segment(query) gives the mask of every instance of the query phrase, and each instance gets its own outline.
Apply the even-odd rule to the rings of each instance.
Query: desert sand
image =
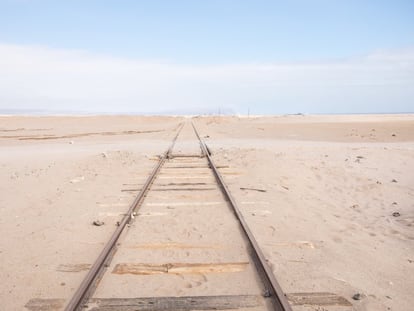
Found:
[[[262,117],[195,117],[191,119],[178,117],[98,116],[69,117],[65,116],[36,117],[0,116],[0,264],[0,296],[3,310],[26,310],[25,305],[30,299],[39,298],[69,299],[136,195],[134,191],[124,190],[145,181],[160,154],[167,149],[180,123],[193,121],[210,148],[222,174],[283,289],[287,293],[310,292],[332,292],[352,302],[352,308],[325,306],[298,306],[293,310],[411,310],[414,303],[414,121],[414,115],[296,116]],[[191,137],[176,148],[194,151]],[[154,218],[150,221],[169,227],[165,217]],[[104,226],[92,226],[94,220],[104,221]],[[197,214],[192,215],[197,232]],[[359,301],[351,298],[357,293],[361,294]],[[152,228],[143,226],[149,237]],[[220,210],[213,208],[214,213],[220,216]]]

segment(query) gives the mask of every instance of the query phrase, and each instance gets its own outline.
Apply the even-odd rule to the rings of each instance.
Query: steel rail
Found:
[[[160,158],[142,188],[117,228],[113,233],[111,237],[85,277],[76,291],[66,306],[64,311],[73,311],[81,309],[84,303],[93,293],[93,286],[99,278],[104,269],[108,264],[115,250],[117,241],[128,223],[130,222],[133,217],[133,213],[139,208],[149,189],[161,168],[170,155],[180,132],[183,127],[183,123],[177,128],[177,133],[168,149]]]
[[[272,303],[275,311],[292,311],[291,307],[287,299],[266,260],[257,242],[247,224],[235,201],[213,161],[211,157],[211,153],[209,148],[199,135],[196,128],[192,122],[192,124],[194,131],[200,143],[200,147],[203,153],[206,157],[220,187],[224,195],[227,199],[249,243],[251,250],[251,255],[255,265],[264,284],[265,290],[263,294],[264,296],[272,299]]]

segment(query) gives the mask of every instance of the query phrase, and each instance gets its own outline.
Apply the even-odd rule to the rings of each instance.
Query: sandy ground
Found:
[[[194,122],[211,148],[217,164],[229,166],[221,171],[284,290],[289,293],[302,292],[332,292],[348,299],[356,310],[410,310],[414,302],[414,173],[414,115],[379,116],[290,116],[251,118],[221,117],[194,118]],[[144,181],[155,163],[154,156],[166,150],[182,118],[106,116],[102,117],[0,117],[0,226],[1,230],[0,241],[0,297],[4,310],[25,310],[24,305],[32,298],[69,298],[88,269],[87,262],[91,264],[134,198],[134,193],[124,191],[127,187]],[[97,227],[92,225],[93,220],[105,221],[105,225]],[[357,301],[351,298],[357,292],[363,297]],[[176,150],[189,148],[184,141]],[[318,307],[310,310],[332,310],[327,307]],[[197,224],[196,215],[191,215]]]
[[[31,298],[69,298],[82,279],[88,268],[84,263],[92,263],[115,228],[116,222],[120,219],[134,199],[134,194],[121,191],[131,183],[145,181],[155,162],[153,156],[164,152],[169,145],[179,121],[174,118],[166,118],[156,124],[153,118],[123,117],[82,117],[78,118],[54,117],[29,118],[19,117],[0,118],[0,165],[1,169],[0,192],[1,233],[0,242],[0,277],[2,281],[0,288],[0,297],[3,310],[25,310],[24,306]],[[106,225],[98,227],[91,225],[94,220],[104,221]],[[68,273],[71,269],[79,272]],[[138,131],[133,133],[124,131]]]
[[[254,233],[265,252],[285,292],[317,292],[330,291],[345,297],[354,304],[355,310],[411,310],[414,303],[414,198],[414,115],[396,116],[293,116],[243,119],[235,118],[201,118],[196,121],[198,126],[213,150],[218,164],[231,166],[222,172],[232,192],[239,201],[252,202],[240,206]],[[364,298],[355,302],[351,297],[356,293],[361,293]],[[243,190],[239,188],[257,188],[265,191]],[[398,212],[400,216],[394,217],[393,212]]]

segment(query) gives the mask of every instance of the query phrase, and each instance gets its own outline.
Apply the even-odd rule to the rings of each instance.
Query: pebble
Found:
[[[397,180],[396,179],[392,179],[392,181],[390,182],[397,183]]]
[[[394,212],[393,211],[392,216],[397,217],[401,216],[400,215],[400,213],[398,212]]]
[[[361,300],[362,296],[360,293],[357,293],[353,295],[352,298],[354,300]]]
[[[97,226],[101,226],[105,224],[104,223],[103,221],[95,220],[93,223],[93,225]]]
[[[266,289],[263,294],[263,298],[264,297],[266,298],[271,297],[271,292],[267,289]]]

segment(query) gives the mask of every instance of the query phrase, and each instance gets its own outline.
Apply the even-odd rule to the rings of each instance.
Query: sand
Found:
[[[285,292],[331,292],[350,300],[354,310],[410,310],[414,302],[414,174],[414,115],[367,115],[363,116],[288,116],[243,118],[231,117],[200,117],[192,119],[213,152],[213,159],[222,167],[221,172]],[[116,224],[133,200],[135,193],[124,189],[144,182],[155,163],[155,156],[166,150],[179,123],[188,119],[172,117],[90,116],[86,117],[0,117],[0,220],[1,224],[0,249],[0,297],[4,310],[25,310],[24,305],[32,298],[69,298],[114,229]],[[176,150],[197,151],[185,138]],[[300,307],[293,310],[337,310],[331,307]],[[91,225],[94,220],[104,221],[103,227]],[[148,213],[163,209],[147,205]],[[362,299],[357,301],[351,298],[356,293],[362,294]],[[195,225],[198,214],[192,214]]]

